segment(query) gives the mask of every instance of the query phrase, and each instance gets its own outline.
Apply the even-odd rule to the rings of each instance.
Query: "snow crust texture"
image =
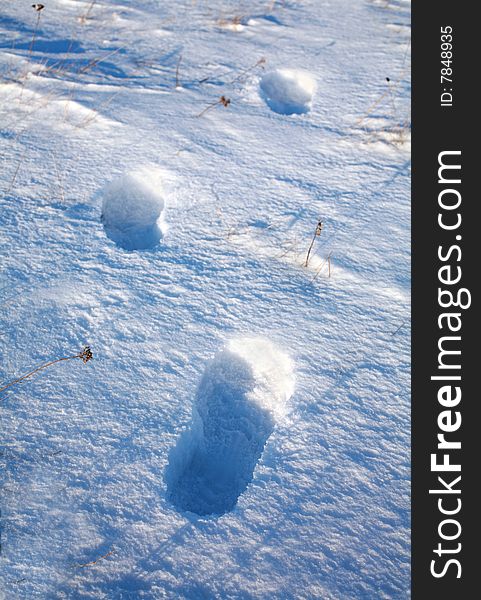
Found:
[[[177,508],[201,515],[220,515],[232,509],[241,493],[247,488],[266,442],[273,430],[277,419],[284,413],[285,405],[293,390],[293,379],[292,366],[288,357],[279,351],[269,342],[260,338],[254,339],[248,338],[234,341],[218,354],[206,369],[197,392],[191,429],[183,434],[173,451],[167,473],[167,479],[171,500]]]
[[[267,104],[274,112],[285,115],[302,114],[309,112],[311,109],[313,95],[315,91],[316,85],[314,78],[308,73],[303,71],[288,69],[279,69],[267,73],[261,78],[260,87],[263,96]]]
[[[162,237],[163,228],[162,219],[162,214],[164,207],[161,178],[156,172],[146,169],[125,174],[110,183],[105,189],[103,194],[102,213],[101,219],[108,237],[124,249],[129,250],[149,249],[157,245]]]
[[[94,360],[64,360],[5,390],[1,398],[0,475],[0,600],[408,600],[410,573],[410,0],[101,0],[48,0],[40,13],[24,0],[0,3],[0,384],[8,383],[49,360],[75,355],[89,343]],[[320,218],[323,234],[313,238]]]

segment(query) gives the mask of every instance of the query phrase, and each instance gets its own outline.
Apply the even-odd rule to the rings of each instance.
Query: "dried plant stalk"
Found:
[[[310,255],[315,242],[316,238],[320,236],[322,231],[323,225],[322,221],[318,221],[314,235],[310,245],[308,249],[304,265],[304,267],[307,267],[309,262]]]
[[[197,115],[197,117],[201,117],[202,116],[209,110],[213,108],[218,105],[222,104],[226,108],[230,105],[231,101],[231,100],[227,98],[223,95],[224,96],[221,96],[219,100],[207,106],[202,112]]]
[[[4,386],[0,389],[0,393],[1,393],[12,386],[17,384],[32,376],[38,372],[60,362],[80,358],[85,364],[94,357],[91,351],[90,346],[86,345],[80,353],[74,355],[53,360],[41,365],[28,373],[20,377]]]

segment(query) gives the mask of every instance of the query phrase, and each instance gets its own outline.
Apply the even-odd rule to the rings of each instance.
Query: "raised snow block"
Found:
[[[314,78],[308,73],[302,71],[290,69],[279,69],[266,73],[262,78],[260,84],[261,95],[269,107],[276,113],[287,115],[308,113],[311,109],[313,96],[315,91],[316,85]]]
[[[103,192],[102,213],[101,219],[107,236],[121,247],[127,250],[137,250],[153,248],[159,243],[163,235],[164,224],[162,218],[164,207],[164,203],[161,180],[158,174],[147,169],[125,174],[108,185]]]

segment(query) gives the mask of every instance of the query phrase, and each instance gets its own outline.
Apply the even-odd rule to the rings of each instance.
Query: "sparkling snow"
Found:
[[[405,0],[208,1],[118,0],[48,0],[39,14],[28,0],[1,3],[0,14],[0,298],[1,385],[50,360],[73,355],[90,343],[93,361],[67,360],[50,367],[1,394],[1,516],[0,597],[7,599],[310,599],[404,599],[409,597],[410,561],[410,153],[410,3]],[[324,223],[307,267],[303,265],[319,219]]]

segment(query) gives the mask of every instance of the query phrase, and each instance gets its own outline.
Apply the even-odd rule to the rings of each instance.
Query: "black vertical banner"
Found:
[[[480,194],[473,183],[481,168],[475,166],[481,153],[477,146],[479,131],[479,111],[474,110],[478,86],[477,46],[479,31],[473,3],[439,1],[431,3],[418,1],[413,4],[413,57],[412,242],[412,337],[412,595],[414,599],[463,599],[475,596],[481,569],[478,565],[479,518],[475,513],[480,504],[479,491],[475,490],[481,456],[481,433],[476,409],[480,400],[475,381],[475,361],[479,357],[478,340],[481,333],[477,311],[479,306],[474,286],[480,275],[479,263],[481,236],[475,232]]]

